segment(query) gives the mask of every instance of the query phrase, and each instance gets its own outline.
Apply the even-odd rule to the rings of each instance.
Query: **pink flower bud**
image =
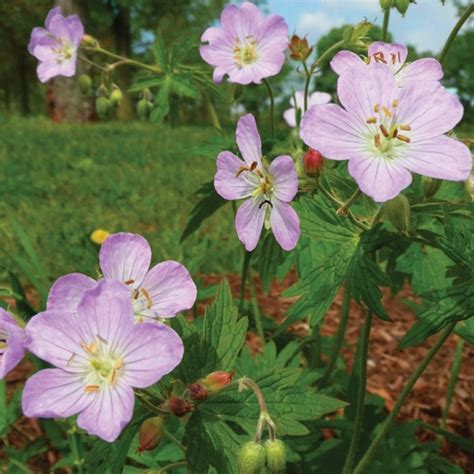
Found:
[[[191,399],[195,401],[202,401],[208,398],[209,393],[206,387],[203,385],[199,383],[194,383],[188,387],[188,391]]]
[[[211,373],[206,377],[199,382],[207,389],[209,393],[213,393],[221,391],[223,389],[232,382],[233,377],[235,373],[234,371],[229,372],[227,371],[217,371]]]
[[[142,453],[143,451],[147,451],[152,450],[157,447],[165,430],[163,417],[157,416],[148,419],[144,421],[140,428],[139,435],[139,446],[137,449],[137,453]]]
[[[323,157],[319,151],[310,148],[306,153],[303,158],[303,166],[305,174],[310,177],[318,177],[322,171],[324,164]]]
[[[175,416],[179,417],[183,417],[189,413],[193,410],[193,405],[189,401],[184,398],[172,395],[166,403],[167,407]]]

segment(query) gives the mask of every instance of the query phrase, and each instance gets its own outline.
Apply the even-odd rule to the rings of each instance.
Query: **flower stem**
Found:
[[[208,110],[209,117],[213,126],[215,127],[218,132],[222,133],[222,129],[217,113],[213,104],[209,96],[205,93],[203,95],[207,110]]]
[[[349,288],[346,287],[344,294],[341,310],[341,314],[339,324],[331,354],[325,371],[317,385],[321,387],[325,386],[331,375],[337,362],[337,358],[341,350],[347,326],[350,306],[350,301],[351,297]]]
[[[448,326],[425,356],[420,364],[408,379],[397,400],[392,410],[383,423],[381,428],[353,472],[353,474],[362,474],[369,466],[374,456],[379,445],[383,440],[416,382],[430,363],[438,351],[451,334],[456,325],[455,321]]]
[[[135,394],[142,405],[143,405],[149,410],[153,413],[157,415],[169,415],[169,412],[161,409],[148,400],[140,390],[135,390]]]
[[[158,474],[165,474],[168,473],[166,472],[175,468],[187,466],[187,461],[180,461],[178,462],[174,462],[169,464],[158,470]]]
[[[263,346],[265,345],[265,339],[262,321],[262,317],[258,302],[256,293],[254,280],[252,274],[250,274],[249,288],[250,290],[252,307],[253,313],[256,329],[257,334]]]
[[[384,41],[385,42],[387,38],[389,21],[390,16],[390,12],[391,8],[389,7],[385,9],[384,13],[383,24],[382,37],[382,41]]]
[[[263,79],[263,81],[268,90],[270,101],[270,123],[271,137],[274,138],[274,96],[269,82],[267,79]]]
[[[375,227],[382,217],[383,211],[383,206],[380,206],[375,213],[370,223],[370,227],[371,229]]]
[[[438,59],[440,63],[443,63],[450,48],[459,31],[463,25],[474,11],[474,4],[471,3],[466,9],[461,16],[455,25],[450,34],[440,54]]]
[[[331,54],[344,45],[344,41],[341,40],[330,47],[320,56],[316,60],[311,66],[310,71],[310,75],[313,75],[312,74],[322,61],[331,55]]]
[[[303,113],[307,112],[308,106],[308,98],[310,82],[311,77],[312,73],[309,70],[307,66],[305,61],[303,64],[306,75],[305,87],[304,92],[304,106]],[[295,110],[296,108],[296,101],[294,98],[295,102]]]
[[[252,256],[252,252],[247,252],[249,251],[244,250],[244,256],[242,264],[241,277],[240,299],[239,312],[242,314],[244,310],[245,293],[246,285],[247,278],[250,266],[250,261]]]
[[[76,427],[72,427],[68,432],[68,439],[72,456],[74,460],[74,464],[76,467],[78,474],[83,474],[83,463],[84,461],[82,457],[82,447],[81,443]]]
[[[181,450],[184,452],[187,450],[185,448],[180,441],[166,430],[164,432],[164,437],[166,438],[173,443]]]
[[[351,206],[358,198],[361,194],[361,192],[360,188],[357,188],[357,189],[354,193],[336,212],[337,215],[346,215],[348,211],[348,210]]]
[[[151,66],[141,62],[134,60],[128,58],[111,52],[100,47],[93,49],[93,52],[97,52],[118,60],[123,64],[127,63],[128,64],[133,65],[137,67],[143,68],[159,74],[164,72],[157,66]]]
[[[344,466],[342,474],[348,474],[352,472],[352,468],[358,449],[360,436],[362,429],[365,407],[365,401],[367,378],[367,364],[369,339],[372,322],[372,313],[369,309],[366,314],[364,325],[362,331],[360,343],[360,354],[359,361],[360,365],[359,370],[359,382],[357,398],[355,421],[349,450]]]

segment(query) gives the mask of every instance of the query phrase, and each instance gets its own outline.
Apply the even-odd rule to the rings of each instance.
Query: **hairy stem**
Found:
[[[249,287],[251,296],[252,310],[255,322],[256,330],[258,336],[261,341],[262,345],[265,345],[265,339],[262,321],[262,317],[257,298],[254,280],[252,275],[250,273],[250,278]]]
[[[217,113],[213,104],[208,94],[203,94],[206,106],[212,125],[216,128],[218,132],[222,133],[222,128]]]
[[[336,211],[337,215],[346,215],[348,211],[348,210],[354,202],[358,199],[361,194],[361,192],[360,188],[357,188],[357,189],[351,197]]]
[[[308,99],[309,89],[311,77],[311,73],[308,68],[305,61],[303,64],[306,75],[305,87],[304,92],[304,106],[303,113],[307,112],[308,106]],[[296,109],[296,101],[294,98],[295,102],[295,111]]]
[[[382,41],[384,41],[385,42],[387,38],[389,21],[390,16],[390,12],[391,8],[389,7],[385,9],[384,13],[383,24],[382,37]]]
[[[252,252],[247,252],[249,251],[244,250],[244,256],[242,264],[241,276],[240,299],[239,312],[242,314],[244,310],[245,293],[248,274],[250,266],[251,256],[252,258]]]
[[[165,474],[170,470],[174,469],[175,468],[187,466],[187,461],[180,461],[178,462],[174,462],[167,465],[157,471],[158,474]]]
[[[322,61],[329,57],[332,54],[338,49],[344,45],[344,41],[341,40],[330,47],[318,58],[316,60],[312,65],[310,69],[310,75],[313,75],[312,74],[316,68],[320,65]]]
[[[372,313],[369,309],[367,312],[361,336],[360,345],[361,354],[360,355],[360,368],[359,366],[360,379],[358,389],[356,409],[356,413],[351,441],[348,454],[343,469],[343,474],[348,474],[352,472],[352,468],[358,449],[360,436],[362,429],[365,407],[365,401],[367,378],[367,365],[369,338],[372,322]]]
[[[448,38],[438,58],[440,63],[443,63],[449,51],[451,46],[459,31],[464,24],[469,18],[474,11],[474,4],[471,3],[466,9],[461,16],[455,25]]]
[[[99,53],[108,56],[121,62],[121,64],[129,64],[141,68],[146,69],[159,74],[164,72],[157,66],[151,66],[141,62],[134,60],[128,58],[111,52],[100,47],[94,48],[93,52]]]
[[[337,361],[343,343],[348,321],[351,297],[349,288],[346,287],[344,294],[341,310],[341,315],[333,347],[331,349],[331,354],[325,371],[322,377],[318,382],[318,387],[324,387],[331,376]]]
[[[267,79],[263,79],[263,81],[268,91],[270,100],[270,123],[271,137],[274,138],[274,97],[272,89],[268,80]]]
[[[79,436],[75,427],[73,427],[68,430],[68,439],[73,460],[75,466],[78,474],[83,474],[84,470],[83,469],[82,446]]]
[[[425,356],[417,368],[408,379],[397,400],[392,410],[383,423],[381,428],[355,469],[353,474],[361,474],[367,470],[381,442],[382,442],[403,405],[419,377],[420,377],[444,343],[448,338],[456,326],[456,321],[448,326]]]

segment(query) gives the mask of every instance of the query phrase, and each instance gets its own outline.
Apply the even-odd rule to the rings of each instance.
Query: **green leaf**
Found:
[[[168,72],[168,63],[166,50],[162,36],[159,30],[157,30],[155,36],[155,41],[153,45],[151,50],[156,63],[164,72]]]
[[[195,38],[189,37],[181,37],[172,45],[171,52],[171,68],[173,68],[184,60],[191,50],[197,47],[197,42]]]
[[[196,88],[192,83],[190,79],[182,75],[174,75],[170,77],[172,77],[171,88],[173,92],[177,95],[181,97],[186,97],[196,99],[199,97],[199,92]]]
[[[154,123],[161,123],[169,111],[169,97],[171,86],[171,82],[172,80],[170,76],[165,76],[162,86],[159,91],[155,99],[154,103],[155,107],[153,109],[150,114],[150,121]]]
[[[457,327],[456,326],[455,333],[457,334],[467,341],[470,344],[474,346],[474,317],[472,317],[460,323]]]
[[[400,344],[401,348],[409,347],[424,341],[430,336],[438,332],[450,323],[467,319],[474,315],[474,279],[470,279],[453,286],[439,290],[436,290],[421,296],[430,303],[428,308],[420,313],[417,321],[402,340]]]
[[[204,220],[211,216],[221,207],[228,202],[217,194],[212,181],[202,185],[194,194],[200,198],[192,210],[188,221],[179,241],[182,242],[200,227]]]
[[[140,78],[135,81],[128,89],[128,92],[138,92],[142,90],[147,88],[151,88],[160,86],[163,82],[163,78],[161,77],[153,77],[147,76],[149,77]]]

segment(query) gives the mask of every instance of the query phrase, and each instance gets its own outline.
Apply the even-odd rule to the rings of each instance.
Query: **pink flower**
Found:
[[[165,325],[145,323],[137,325],[133,324],[133,309],[127,288],[117,281],[104,279],[85,293],[77,308],[77,315],[65,314],[57,310],[46,311],[37,315],[28,322],[26,347],[35,355],[52,364],[56,368],[41,370],[28,379],[23,390],[22,405],[24,414],[29,417],[62,418],[78,415],[77,424],[89,433],[110,442],[114,441],[132,417],[134,404],[134,388],[145,388],[155,383],[175,368],[183,358],[183,343],[174,331]]]
[[[43,83],[56,76],[64,76],[69,77],[74,76],[76,71],[77,53],[84,31],[83,25],[77,15],[73,15],[65,17],[62,15],[60,7],[55,7],[49,12],[45,21],[46,29],[37,27],[32,30],[30,41],[28,47],[29,52],[40,61],[37,70],[38,77]]]
[[[349,160],[348,170],[363,192],[379,202],[384,202],[396,196],[412,182],[411,172],[439,179],[462,181],[468,177],[471,169],[471,153],[463,143],[443,135],[461,120],[464,110],[457,97],[449,93],[437,81],[411,82],[403,88],[399,88],[391,70],[384,65],[376,63],[363,68],[357,67],[346,70],[339,78],[337,87],[339,100],[344,108],[333,104],[314,106],[305,114],[301,126],[301,137],[307,145],[318,150],[327,158],[335,160]]]
[[[284,119],[290,127],[297,127],[296,118],[297,110],[301,110],[301,117],[303,116],[304,104],[304,91],[299,91],[295,93],[294,98],[291,96],[290,101],[291,108],[286,110],[283,114]],[[308,96],[307,106],[308,110],[312,105],[318,105],[325,104],[331,101],[331,96],[329,93],[321,92],[315,92]],[[296,98],[296,106],[295,104],[295,100]]]
[[[273,76],[279,73],[285,60],[284,52],[288,45],[288,28],[282,16],[272,15],[264,18],[259,9],[251,3],[245,2],[240,5],[227,5],[221,13],[221,28],[211,27],[206,30],[202,36],[201,41],[208,43],[200,46],[200,54],[207,63],[215,67],[213,77],[215,83],[220,83],[225,75],[229,75],[229,82],[244,84],[255,83],[259,84],[264,78]]]
[[[214,181],[215,189],[224,199],[231,200],[246,199],[238,209],[235,222],[237,234],[247,251],[254,250],[258,242],[264,224],[267,229],[271,228],[276,239],[283,249],[289,251],[296,246],[300,233],[299,218],[290,204],[297,192],[298,186],[297,172],[291,156],[280,156],[273,160],[268,168],[263,164],[260,138],[253,115],[249,114],[240,118],[237,126],[236,135],[237,144],[244,160],[229,151],[220,152],[217,161],[217,171]]]
[[[12,316],[0,307],[0,379],[2,379],[20,362],[24,355],[25,351],[24,346],[25,332],[18,324]]]
[[[125,233],[116,233],[109,236],[102,244],[99,257],[101,269],[105,278],[117,280],[127,287],[133,307],[136,321],[163,319],[174,317],[177,313],[190,309],[195,302],[197,291],[196,287],[187,269],[179,263],[174,261],[164,261],[150,268],[151,258],[151,249],[146,239],[137,234]],[[47,310],[58,310],[75,314],[77,306],[86,291],[94,287],[98,283],[93,279],[78,272],[61,277],[53,284],[48,297]]]
[[[443,72],[441,64],[435,58],[426,58],[417,60],[411,63],[405,64],[408,52],[405,46],[398,44],[392,44],[380,42],[373,42],[369,48],[367,62],[363,61],[358,55],[350,51],[344,50],[337,53],[331,62],[331,66],[334,72],[339,75],[349,68],[356,66],[357,67],[375,63],[387,66],[395,76],[398,85],[402,87],[413,81],[437,81],[441,80],[443,76]]]

